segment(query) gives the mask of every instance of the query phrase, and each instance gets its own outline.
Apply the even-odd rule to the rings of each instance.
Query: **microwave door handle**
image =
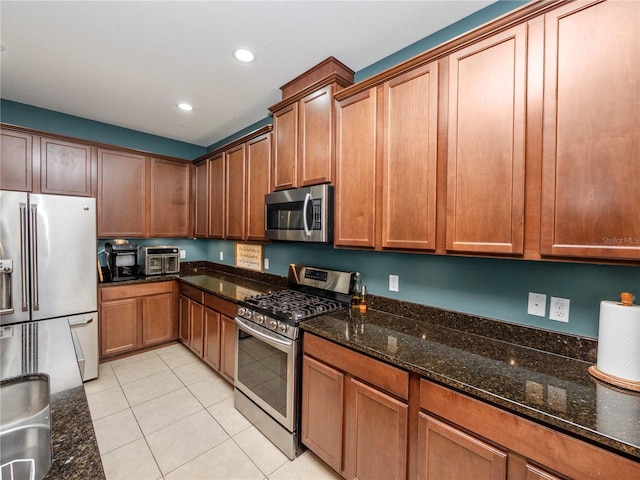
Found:
[[[308,237],[312,236],[311,235],[311,231],[307,222],[307,211],[308,205],[311,200],[311,193],[306,193],[303,208],[303,223],[305,234]]]

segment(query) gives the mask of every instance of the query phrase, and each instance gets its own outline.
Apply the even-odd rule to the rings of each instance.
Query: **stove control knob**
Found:
[[[245,317],[247,312],[247,309],[244,307],[239,307],[237,313],[239,317]]]
[[[277,329],[278,323],[276,320],[272,320],[270,321],[269,322],[269,327],[274,330]]]
[[[288,325],[285,323],[281,323],[280,322],[279,327],[280,332],[285,333],[286,333],[288,329]]]
[[[264,324],[265,322],[265,315],[261,314],[257,314],[256,313],[255,318],[256,323],[260,324]]]

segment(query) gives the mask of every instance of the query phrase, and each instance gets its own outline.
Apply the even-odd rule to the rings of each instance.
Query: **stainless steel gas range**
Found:
[[[355,278],[354,273],[291,264],[289,268],[288,277],[289,289],[283,290],[246,298],[239,304],[235,320],[238,327],[238,338],[236,354],[235,389],[234,403],[236,408],[292,460],[303,450],[299,439],[300,421],[301,342],[298,327],[299,322],[347,308],[350,300],[350,294]]]

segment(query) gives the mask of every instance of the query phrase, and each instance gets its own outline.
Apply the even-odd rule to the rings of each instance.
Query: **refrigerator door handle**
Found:
[[[28,311],[29,307],[28,301],[27,276],[28,241],[27,230],[27,218],[26,203],[20,203],[20,252],[21,274],[21,286],[22,296],[21,294],[22,311]]]
[[[37,239],[38,241],[37,220],[37,204],[31,204],[31,231],[32,235],[31,242],[31,271],[33,302],[32,310],[39,310],[39,302],[38,285],[39,281],[38,276],[38,246]]]

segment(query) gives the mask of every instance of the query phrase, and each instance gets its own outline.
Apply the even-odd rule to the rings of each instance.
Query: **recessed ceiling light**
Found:
[[[248,63],[252,62],[255,58],[255,55],[250,51],[246,49],[236,49],[233,53],[234,57],[239,61],[244,63]]]
[[[191,105],[187,103],[180,103],[176,106],[180,109],[186,111],[193,111],[194,109],[195,108]]]

